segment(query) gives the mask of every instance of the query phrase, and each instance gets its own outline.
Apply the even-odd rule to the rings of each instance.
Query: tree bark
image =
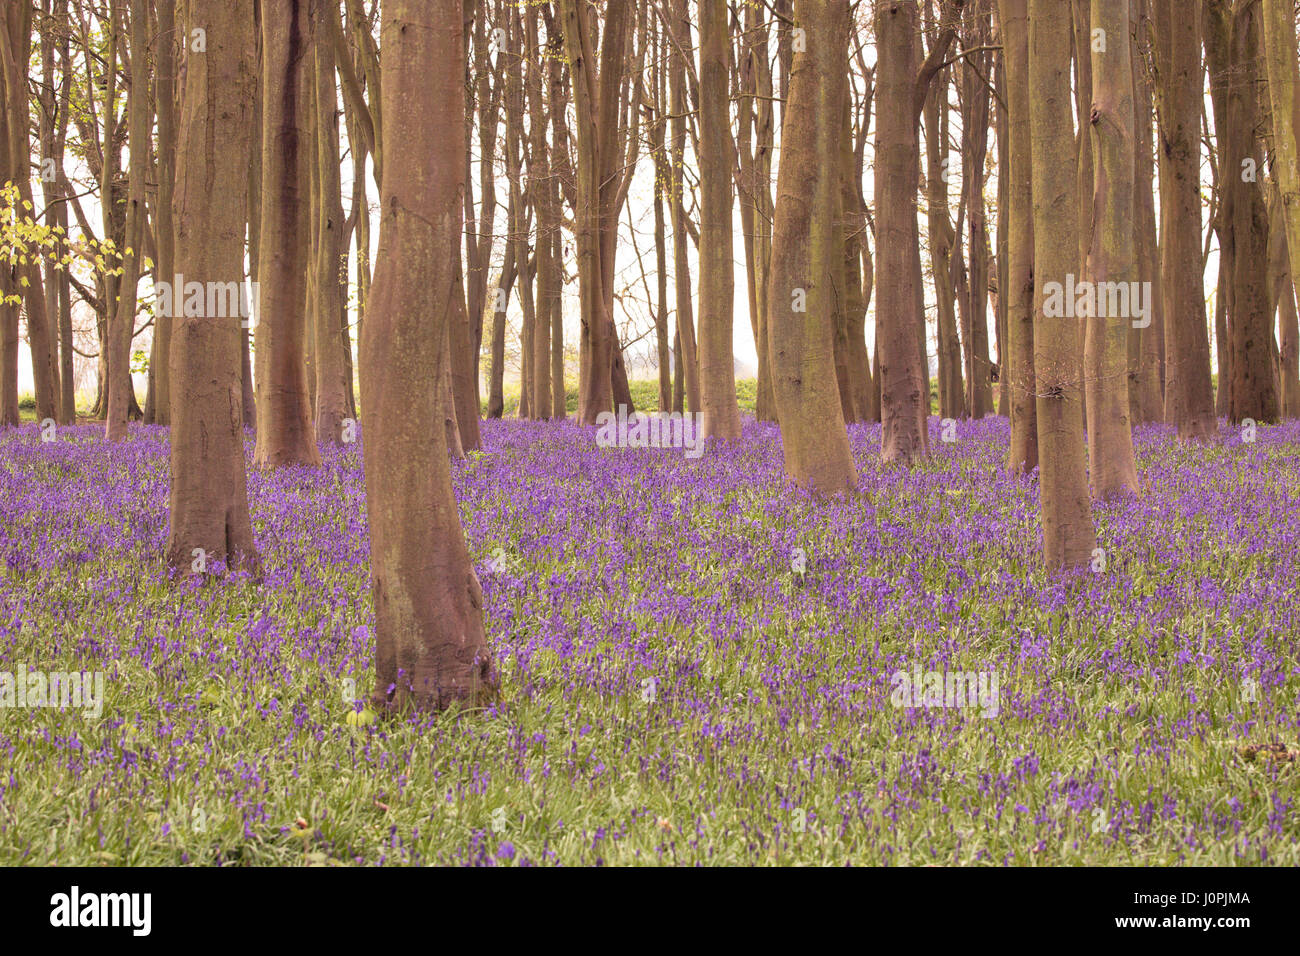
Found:
[[[312,11],[319,0],[262,0],[262,201],[260,239],[258,324],[255,332],[257,435],[255,463],[262,468],[299,464],[319,466],[320,458],[313,428],[306,367],[308,237],[312,213],[309,200],[312,155],[309,119],[312,113]]]
[[[829,283],[832,259],[842,252],[835,242],[835,211],[841,186],[837,157],[842,126],[837,112],[825,104],[838,104],[844,94],[849,31],[847,0],[795,0],[795,18],[807,31],[807,43],[794,53],[788,104],[784,112],[773,236],[773,254],[770,290],[772,370],[787,475],[798,485],[820,495],[856,490],[858,482],[836,385],[831,322],[833,291]]]
[[[1060,0],[1029,0],[1028,68],[1034,220],[1035,327],[1034,332],[1038,442],[1040,459],[1040,503],[1045,563],[1049,571],[1087,568],[1096,545],[1083,440],[1077,319],[1048,314],[1049,283],[1065,284],[1078,267],[1078,191],[1070,77],[1070,11]]]
[[[1164,163],[1161,178],[1162,283],[1165,296],[1166,383],[1165,394],[1165,421],[1174,425],[1183,439],[1204,440],[1216,432],[1202,276],[1201,235],[1200,133],[1203,85],[1201,58],[1201,0],[1155,0],[1157,46],[1160,82],[1157,96]]]
[[[740,438],[741,426],[735,383],[733,346],[734,262],[732,229],[734,148],[730,122],[729,53],[730,35],[725,4],[705,2],[699,6],[700,30],[700,177],[701,187],[699,307],[699,356],[704,436],[708,439],[734,440]]]
[[[463,84],[464,54],[460,0],[385,0],[383,7],[384,64],[382,83],[384,141],[388,144],[381,202],[380,242],[370,312],[361,340],[362,424],[371,548],[371,578],[376,621],[376,682],[372,703],[382,711],[441,709],[455,703],[475,706],[493,694],[497,683],[485,637],[480,587],[466,548],[452,488],[444,432],[429,425],[439,416],[438,397],[428,384],[439,375],[439,343],[446,343],[453,297],[461,293],[452,250],[461,242],[464,188],[464,105],[461,97],[442,94]]]
[[[1127,40],[1129,25],[1129,0],[1091,0],[1092,34],[1105,38],[1104,46],[1092,45],[1092,103],[1089,119],[1095,181],[1088,277],[1094,284],[1094,308],[1086,320],[1085,371],[1089,461],[1094,495],[1103,502],[1139,493],[1132,439],[1129,396],[1129,334],[1135,314],[1133,301],[1117,315],[1111,315],[1109,296],[1101,294],[1102,283],[1119,283],[1130,291],[1138,276],[1134,242],[1135,210],[1134,107],[1131,45]],[[1115,296],[1114,304],[1122,304],[1122,296]]]
[[[1281,292],[1283,305],[1280,342],[1283,413],[1290,418],[1300,415],[1300,380],[1297,376],[1297,366],[1300,350],[1296,326],[1295,283],[1300,274],[1300,146],[1296,136],[1300,130],[1300,64],[1297,59],[1295,18],[1292,4],[1286,0],[1263,0],[1263,25],[1266,69],[1272,112],[1273,141],[1276,152],[1275,173],[1280,191],[1280,221],[1274,227],[1284,230],[1290,276],[1290,286]]]
[[[319,30],[315,41],[315,124],[316,162],[318,190],[316,215],[315,285],[312,309],[316,341],[315,438],[319,444],[340,444],[343,438],[343,421],[350,417],[348,368],[351,350],[350,336],[346,324],[340,322],[346,287],[343,276],[344,226],[339,158],[338,106],[335,82],[335,60],[333,48],[325,31]]]
[[[1007,366],[1001,373],[1007,378],[1011,429],[1009,468],[1015,474],[1030,474],[1039,465],[1038,452],[1034,330],[1035,314],[1034,254],[1034,216],[1029,73],[1028,68],[1028,0],[999,0],[1007,94],[1009,176],[1007,194],[1008,263],[1005,295],[1007,299]]]
[[[188,27],[207,31],[207,52],[186,51],[182,64],[184,90],[179,119],[174,217],[176,270],[190,281],[224,283],[244,280],[244,229],[247,218],[247,171],[250,158],[251,104],[255,82],[255,24],[252,0],[190,0]],[[247,502],[240,372],[240,319],[188,315],[181,308],[175,318],[169,358],[172,389],[170,520],[166,558],[173,571],[212,570],[210,562],[224,562],[228,569],[260,570]]]

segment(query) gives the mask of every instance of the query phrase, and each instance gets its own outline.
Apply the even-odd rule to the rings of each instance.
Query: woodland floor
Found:
[[[1009,427],[1002,418],[960,425],[956,444],[943,444],[932,418],[933,458],[912,472],[880,468],[878,426],[849,428],[864,493],[849,502],[819,503],[784,487],[777,430],[750,422],[740,443],[690,460],[677,450],[597,448],[592,430],[508,420],[484,423],[484,451],[452,466],[464,524],[484,588],[489,638],[504,681],[495,710],[368,726],[348,697],[368,694],[373,643],[359,446],[328,451],[322,470],[249,471],[251,505],[266,576],[169,579],[162,565],[168,487],[166,431],[133,425],[130,442],[109,449],[96,427],[65,428],[47,445],[34,424],[0,435],[0,669],[103,671],[107,698],[98,720],[60,709],[0,709],[0,863],[501,863],[1239,863],[1300,864],[1300,664],[1300,423],[1260,428],[1254,444],[1227,426],[1209,446],[1182,448],[1164,427],[1141,427],[1135,436],[1145,497],[1097,513],[1106,569],[1061,581],[1041,573],[1035,483],[1001,473]],[[891,674],[918,670],[997,672],[999,712],[891,703]]]

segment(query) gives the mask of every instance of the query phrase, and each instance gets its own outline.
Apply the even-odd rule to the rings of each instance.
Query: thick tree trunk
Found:
[[[806,47],[794,53],[788,104],[784,114],[774,222],[772,271],[770,288],[772,369],[787,474],[800,486],[822,495],[855,490],[858,481],[837,392],[830,321],[834,291],[829,284],[832,259],[842,251],[835,245],[835,211],[841,187],[837,156],[841,126],[837,112],[817,104],[838,104],[845,91],[849,26],[847,0],[796,0],[795,17],[808,31]]]
[[[1050,570],[1080,569],[1089,566],[1096,543],[1090,501],[1082,425],[1078,320],[1052,307],[1049,284],[1064,286],[1078,267],[1076,236],[1079,209],[1070,78],[1070,11],[1060,0],[1029,0],[1028,68],[1034,221],[1035,326],[1034,330],[1038,441],[1040,458],[1040,504],[1046,566]]]
[[[190,0],[188,26],[207,31],[207,53],[188,53],[183,62],[184,88],[180,117],[175,196],[175,269],[189,281],[219,283],[242,282],[253,91],[255,84],[255,25],[252,0]],[[252,532],[247,497],[241,406],[239,319],[187,316],[181,308],[175,318],[169,358],[172,389],[170,524],[167,545],[167,562],[174,571],[212,570],[212,562],[225,562],[228,569],[258,570],[259,562]]]
[[[1262,423],[1279,419],[1279,403],[1272,365],[1273,317],[1267,279],[1269,221],[1259,174],[1264,165],[1258,132],[1261,121],[1259,108],[1260,4],[1253,2],[1237,5],[1231,19],[1230,48],[1232,81],[1227,90],[1229,138],[1220,149],[1223,188],[1232,192],[1230,236],[1234,248],[1233,305],[1229,330],[1231,354],[1230,419],[1237,423],[1247,418]]]
[[[1158,94],[1162,148],[1165,158],[1161,178],[1162,281],[1165,298],[1166,381],[1165,394],[1165,421],[1176,426],[1181,437],[1192,440],[1206,439],[1216,431],[1203,286],[1201,249],[1202,225],[1200,167],[1200,132],[1203,89],[1201,58],[1201,0],[1155,0],[1160,86]]]
[[[257,432],[255,463],[261,468],[297,464],[319,466],[320,458],[313,428],[306,367],[308,237],[312,226],[309,190],[313,152],[308,120],[312,113],[312,8],[320,0],[262,0],[262,199],[260,241],[258,322],[255,335]]]
[[[440,343],[446,343],[453,296],[461,295],[453,251],[462,235],[464,118],[462,98],[442,94],[463,84],[463,48],[460,0],[385,0],[383,7],[384,64],[382,82],[384,140],[388,145],[381,201],[380,245],[369,313],[361,343],[361,402],[376,630],[376,681],[373,700],[379,710],[438,709],[457,703],[474,706],[496,691],[496,679],[485,637],[481,590],[466,548],[453,492],[443,430],[429,425],[440,415],[438,396],[428,385],[440,374]]]
[[[875,166],[875,192],[877,208],[876,291],[877,350],[880,365],[883,462],[909,465],[929,452],[926,425],[929,409],[928,375],[923,365],[924,347],[918,340],[918,324],[923,329],[923,315],[917,314],[920,299],[916,215],[916,184],[919,161],[918,120],[914,111],[918,90],[917,36],[918,12],[915,0],[889,0],[876,5],[878,112]]]
[[[1126,41],[1129,24],[1128,0],[1092,0],[1091,21],[1093,35],[1107,37],[1104,47],[1092,46],[1092,103],[1089,121],[1095,183],[1088,279],[1093,282],[1094,304],[1086,323],[1085,370],[1089,462],[1094,495],[1104,501],[1139,493],[1132,439],[1129,396],[1129,335],[1136,311],[1131,297],[1127,308],[1111,309],[1129,297],[1123,293],[1112,297],[1099,291],[1115,283],[1131,292],[1138,276],[1134,237],[1134,111],[1131,44]]]
[[[1276,152],[1275,173],[1281,194],[1280,215],[1273,227],[1284,231],[1291,283],[1281,294],[1283,303],[1280,342],[1283,413],[1289,417],[1300,416],[1300,380],[1297,376],[1297,363],[1300,358],[1300,337],[1297,333],[1294,287],[1300,271],[1300,141],[1296,138],[1300,130],[1300,65],[1297,60],[1295,21],[1293,7],[1289,0],[1263,0],[1265,60],[1272,111],[1273,142]]]

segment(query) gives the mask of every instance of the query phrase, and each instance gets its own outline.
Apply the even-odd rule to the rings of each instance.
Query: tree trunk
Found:
[[[315,41],[315,133],[318,192],[316,209],[318,246],[315,251],[315,287],[313,301],[313,316],[317,346],[316,353],[315,438],[320,444],[340,444],[343,438],[343,421],[350,417],[348,367],[352,344],[347,327],[339,322],[346,287],[340,275],[344,259],[344,227],[339,159],[338,105],[335,82],[335,59],[332,44],[324,30],[319,30]],[[353,170],[355,175],[364,175],[364,171]]]
[[[464,181],[464,102],[444,92],[461,87],[465,71],[460,0],[385,0],[383,7],[384,64],[382,82],[384,142],[388,143],[381,199],[380,241],[370,311],[361,339],[361,402],[376,637],[374,706],[384,711],[439,709],[459,702],[473,707],[495,692],[496,679],[485,637],[481,590],[466,548],[452,488],[444,432],[429,425],[441,415],[437,393],[428,384],[439,376],[440,343],[446,343],[453,298],[461,293],[453,251],[461,243]]]
[[[0,146],[9,149],[9,161],[22,207],[20,215],[34,208],[30,176],[30,113],[26,77],[31,51],[31,5],[12,4],[5,14],[6,37],[0,36],[7,119],[8,141]],[[49,342],[49,327],[43,281],[38,257],[30,256],[19,266],[18,275],[26,285],[21,292],[27,319],[28,341],[31,354],[38,419],[56,418],[57,413],[55,390],[56,376],[54,359]],[[148,100],[142,96],[142,107]]]
[[[963,380],[961,345],[957,331],[956,297],[952,281],[952,257],[957,238],[950,218],[948,196],[948,96],[949,86],[946,70],[936,76],[927,97],[924,118],[926,141],[926,191],[928,236],[937,314],[939,411],[943,419],[958,419],[966,414],[966,398]]]
[[[1155,0],[1160,85],[1158,96],[1162,147],[1165,158],[1161,179],[1162,282],[1165,298],[1166,381],[1165,394],[1165,421],[1176,426],[1180,437],[1191,440],[1206,439],[1216,432],[1202,276],[1201,237],[1200,135],[1203,86],[1201,59],[1201,0]]]
[[[1070,11],[1060,0],[1029,0],[1028,70],[1034,219],[1035,326],[1034,331],[1038,442],[1040,458],[1040,503],[1045,563],[1049,570],[1087,568],[1096,545],[1083,440],[1077,320],[1051,306],[1049,283],[1063,286],[1078,267],[1078,190],[1070,79]]]
[[[207,53],[187,52],[182,62],[184,90],[180,113],[175,192],[175,269],[188,280],[203,283],[242,282],[244,274],[244,227],[247,220],[247,181],[255,74],[255,25],[252,0],[190,0],[188,27],[207,31]],[[225,562],[227,568],[258,572],[259,561],[252,533],[247,497],[241,406],[239,318],[219,319],[190,315],[180,308],[175,318],[169,358],[172,401],[170,519],[167,549],[168,564],[175,571],[212,570],[210,562]],[[143,59],[143,47],[136,47],[134,55]]]
[[[769,299],[771,311],[771,360],[786,472],[799,486],[823,495],[855,490],[858,482],[836,386],[831,323],[833,291],[829,284],[832,260],[841,251],[835,244],[835,211],[841,186],[837,158],[841,125],[837,111],[817,104],[838,104],[845,93],[849,25],[847,0],[795,0],[795,18],[808,32],[806,45],[794,53],[788,104],[784,112],[773,236],[773,256]]]
[[[1269,423],[1279,419],[1279,403],[1272,365],[1273,317],[1267,279],[1269,222],[1259,174],[1264,166],[1258,131],[1261,124],[1259,106],[1260,4],[1252,2],[1237,5],[1231,18],[1230,45],[1231,67],[1227,98],[1228,139],[1220,147],[1220,172],[1224,188],[1232,192],[1230,228],[1234,254],[1233,303],[1229,333],[1232,358],[1228,416],[1236,423],[1246,419]]]
[[[309,119],[313,112],[312,11],[317,0],[262,0],[262,200],[260,240],[258,325],[255,333],[257,434],[255,463],[262,468],[298,464],[319,466],[320,458],[313,428],[305,359],[308,291],[307,278],[312,211],[308,197],[313,158]]]
[[[669,95],[672,118],[670,134],[673,176],[671,186],[671,198],[677,335],[682,366],[684,405],[692,413],[701,411],[701,391],[693,312],[689,257],[689,240],[684,194],[684,159],[687,136],[686,55],[683,51],[691,50],[690,23],[686,13],[686,0],[672,0],[676,51],[669,57]]]
[[[1154,195],[1155,185],[1153,105],[1151,86],[1142,57],[1149,47],[1149,0],[1131,0],[1131,18],[1133,22],[1136,143],[1136,221],[1135,236],[1140,280],[1151,283],[1150,312],[1144,319],[1150,324],[1130,335],[1137,338],[1135,372],[1130,381],[1136,406],[1135,422],[1157,422],[1163,420],[1164,402],[1164,323],[1163,292]]]
[[[1002,374],[1008,381],[1011,430],[1009,468],[1015,474],[1030,474],[1038,465],[1037,411],[1035,369],[1034,216],[1029,75],[1028,70],[1028,0],[999,0],[1007,95],[1009,176],[1007,203],[1007,284],[1003,293],[1007,300],[1007,362]]]
[[[699,307],[699,356],[704,437],[731,440],[740,438],[741,426],[735,383],[733,345],[734,261],[732,229],[734,145],[731,138],[729,73],[730,35],[725,4],[704,2],[700,6],[700,177],[701,187]]]
[[[1272,111],[1273,140],[1276,153],[1275,172],[1281,195],[1280,216],[1274,227],[1284,231],[1291,283],[1281,294],[1283,303],[1280,346],[1283,412],[1288,417],[1300,416],[1300,381],[1297,377],[1297,366],[1300,350],[1300,338],[1297,334],[1294,287],[1300,272],[1300,143],[1297,136],[1300,131],[1300,97],[1296,94],[1300,81],[1300,65],[1297,60],[1295,19],[1292,4],[1287,0],[1263,0],[1265,60]]]
[[[558,264],[552,258],[552,232],[559,228],[559,212],[547,140],[547,106],[543,98],[545,68],[541,49],[534,44],[530,51],[527,83],[530,113],[531,145],[529,168],[529,184],[537,220],[537,240],[535,246],[537,283],[532,341],[533,348],[530,409],[533,419],[546,420],[551,417],[552,397],[550,379],[550,323],[558,291]],[[529,9],[530,39],[535,39],[538,12],[536,7]]]
[[[928,437],[925,425],[929,412],[928,375],[922,364],[925,349],[918,341],[918,323],[923,330],[923,315],[918,315],[919,269],[912,260],[920,255],[916,243],[916,182],[919,165],[919,134],[914,106],[918,93],[918,69],[916,47],[918,12],[915,0],[889,0],[876,6],[878,109],[875,169],[875,193],[877,208],[876,291],[877,351],[880,365],[883,463],[911,464],[928,453]]]
[[[1101,292],[1102,284],[1121,283],[1120,288],[1131,291],[1138,277],[1134,238],[1134,111],[1131,43],[1127,42],[1129,23],[1128,0],[1092,0],[1091,21],[1093,35],[1107,38],[1103,49],[1095,43],[1092,48],[1092,103],[1089,121],[1095,180],[1088,279],[1094,283],[1094,306],[1086,320],[1085,372],[1089,460],[1092,484],[1096,498],[1105,501],[1139,493],[1132,439],[1129,396],[1129,334],[1136,311],[1130,297],[1129,308],[1112,309],[1111,304],[1122,305],[1122,294],[1112,297]]]

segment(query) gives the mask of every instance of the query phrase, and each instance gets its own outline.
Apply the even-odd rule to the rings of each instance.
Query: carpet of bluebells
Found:
[[[0,434],[0,669],[103,671],[107,698],[99,719],[55,708],[0,709],[0,863],[50,864],[992,864],[1300,864],[1300,664],[1300,424],[1260,428],[1254,442],[1225,425],[1212,444],[1185,448],[1162,426],[1137,433],[1143,499],[1099,508],[1100,569],[1062,578],[1042,573],[1036,483],[1005,474],[1006,420],[962,423],[950,444],[932,419],[933,457],[911,472],[880,466],[878,426],[849,429],[863,492],[850,500],[818,502],[784,484],[778,431],[750,421],[741,441],[688,460],[680,450],[605,448],[573,424],[486,422],[483,451],[452,465],[465,529],[484,589],[489,640],[502,675],[502,700],[493,709],[373,724],[359,702],[370,691],[373,643],[360,446],[327,449],[323,469],[249,470],[251,507],[265,576],[168,574],[161,561],[167,526],[167,432],[136,425],[128,442],[109,448],[96,427],[64,428],[47,444],[34,424]],[[893,673],[996,671],[1001,699],[996,717],[968,707],[898,706],[891,698]]]

